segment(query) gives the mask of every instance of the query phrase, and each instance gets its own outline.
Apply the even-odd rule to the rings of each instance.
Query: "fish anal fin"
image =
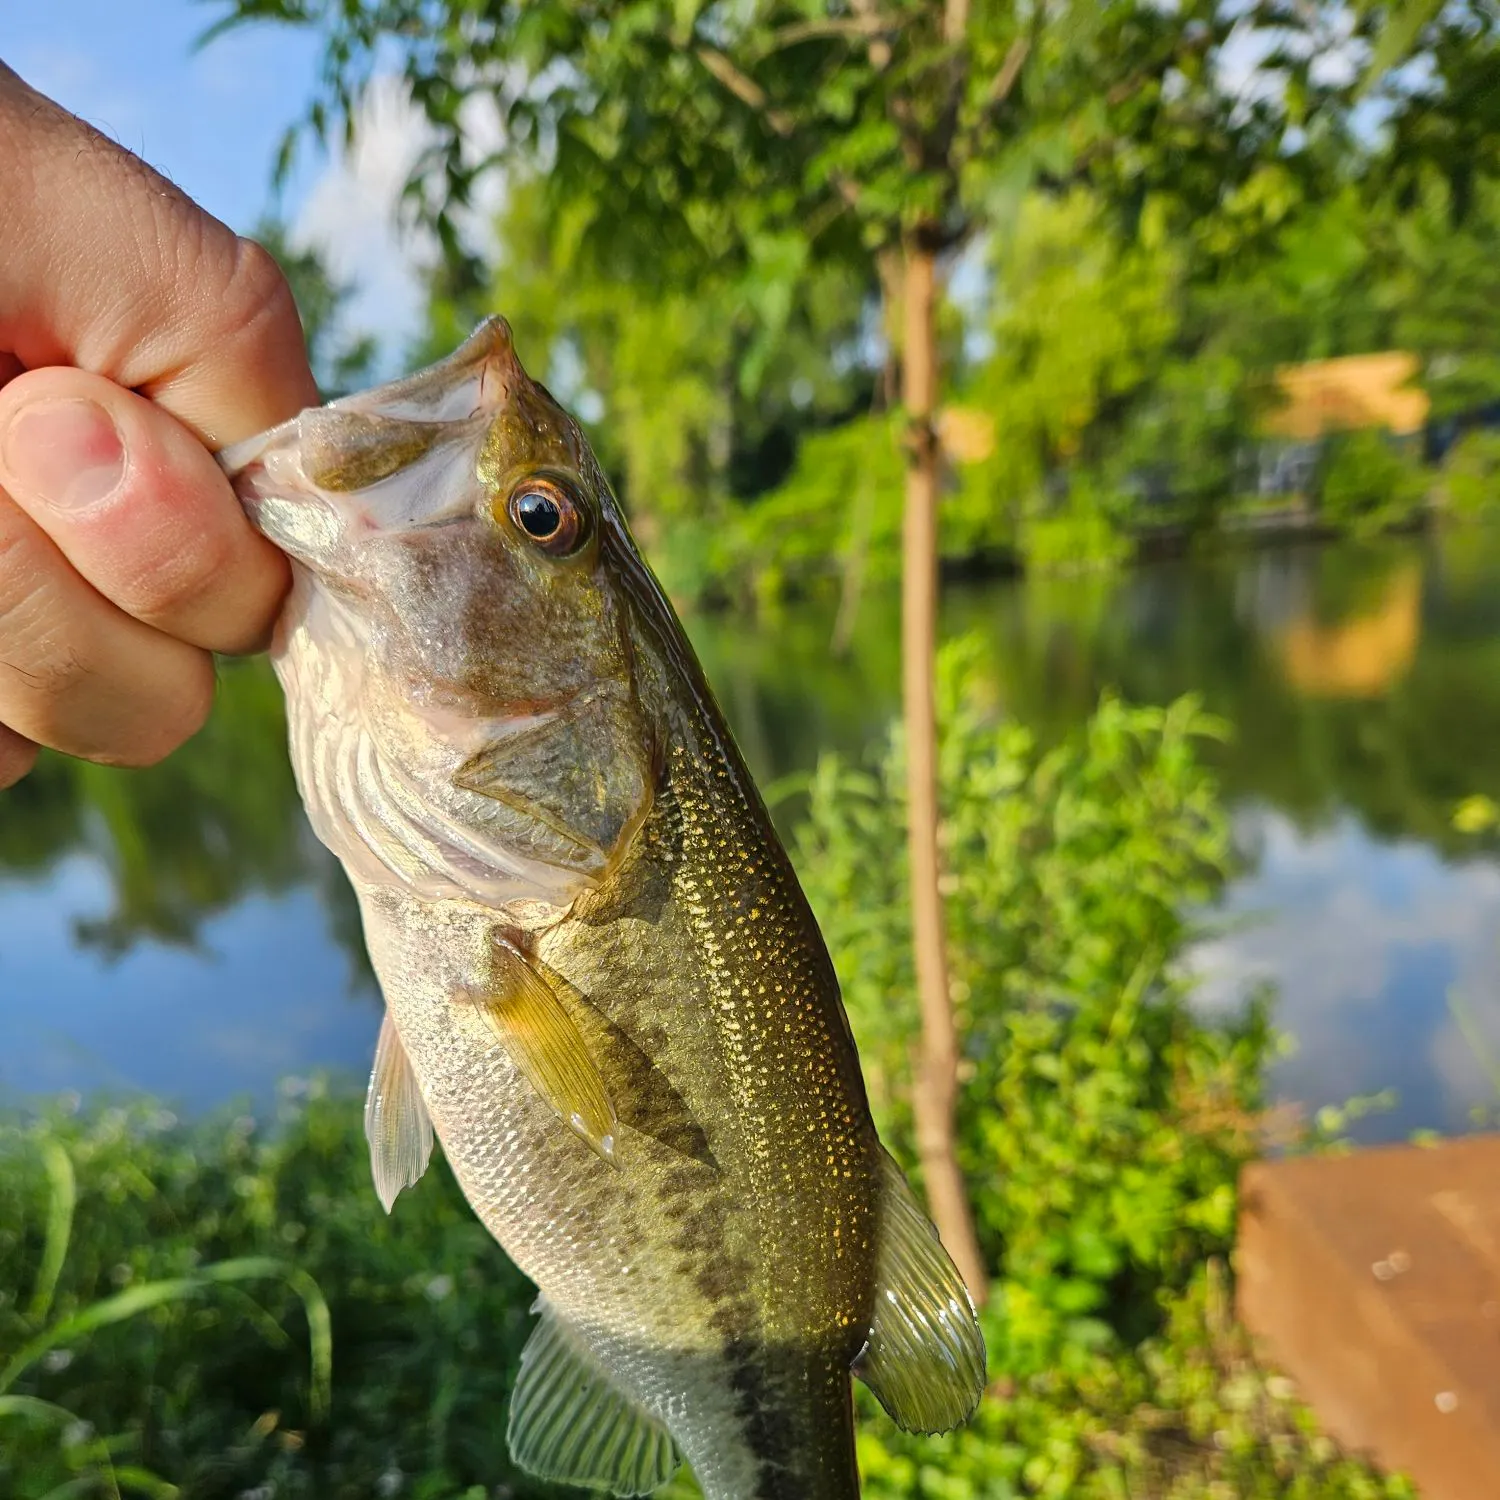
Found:
[[[520,1071],[565,1124],[607,1162],[613,1166],[617,1115],[598,1065],[558,993],[510,940],[497,934],[493,942],[492,982],[487,991],[470,994]]]
[[[365,1105],[364,1122],[376,1192],[388,1214],[401,1189],[415,1184],[427,1169],[433,1146],[433,1127],[408,1057],[388,1012],[382,1021]]]
[[[543,1480],[605,1490],[617,1496],[644,1496],[670,1480],[681,1458],[667,1430],[617,1389],[590,1356],[579,1338],[544,1301],[539,1301],[541,1319],[522,1352],[519,1377],[512,1396],[507,1435],[512,1457],[521,1468]]]
[[[884,1155],[882,1175],[882,1218],[877,1263],[877,1294],[868,1343],[853,1369],[897,1424],[907,1431],[930,1433],[946,1431],[966,1421],[979,1403],[985,1384],[985,1352],[983,1340],[968,1291],[896,1162]]]

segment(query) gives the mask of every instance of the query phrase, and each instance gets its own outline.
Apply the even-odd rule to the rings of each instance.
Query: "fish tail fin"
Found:
[[[881,1195],[882,1222],[877,1264],[877,1293],[868,1343],[853,1368],[900,1428],[925,1434],[946,1431],[968,1420],[979,1403],[985,1384],[985,1349],[969,1291],[895,1161],[883,1152]]]

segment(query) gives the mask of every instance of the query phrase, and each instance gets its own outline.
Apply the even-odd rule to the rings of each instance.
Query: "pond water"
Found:
[[[951,587],[944,627],[982,637],[1001,705],[1050,740],[1080,721],[1106,687],[1146,703],[1194,690],[1236,730],[1214,761],[1232,806],[1244,865],[1192,955],[1205,1008],[1232,1008],[1259,982],[1275,984],[1277,1021],[1296,1043],[1271,1080],[1277,1097],[1311,1108],[1391,1087],[1395,1105],[1358,1125],[1362,1139],[1402,1138],[1415,1129],[1464,1130],[1476,1109],[1500,1102],[1487,1058],[1500,1056],[1500,852],[1451,828],[1454,804],[1475,791],[1500,797],[1500,535],[1455,532],[1377,544],[1278,549],[1157,564],[1109,577]],[[206,731],[163,767],[117,772],[52,758],[0,801],[0,1089],[13,1098],[63,1091],[158,1094],[193,1112],[238,1097],[267,1100],[285,1074],[366,1070],[380,1016],[347,886],[305,826],[283,752],[280,694],[263,661],[226,667],[220,701]],[[855,752],[880,733],[896,705],[899,677],[895,599],[879,591],[865,599],[847,658],[829,657],[833,604],[807,603],[765,622],[702,619],[690,627],[753,767],[763,781],[808,766],[828,746]]]

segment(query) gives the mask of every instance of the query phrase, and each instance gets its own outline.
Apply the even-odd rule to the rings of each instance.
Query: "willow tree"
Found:
[[[413,182],[413,201],[456,263],[464,258],[458,226],[478,179],[518,161],[544,178],[558,223],[584,235],[599,264],[641,285],[691,284],[706,271],[739,276],[770,330],[811,267],[838,262],[865,276],[898,360],[906,475],[902,605],[910,876],[921,1025],[913,1093],[917,1145],[934,1220],[973,1288],[982,1294],[986,1280],[953,1142],[960,1052],[945,955],[933,685],[942,455],[934,421],[944,384],[936,317],[945,269],[965,242],[1004,215],[1024,183],[1102,174],[1127,206],[1159,180],[1200,185],[1209,202],[1223,185],[1226,134],[1255,127],[1257,106],[1233,128],[1213,63],[1235,20],[1210,0],[1114,0],[574,0],[227,0],[227,24],[270,19],[315,26],[326,39],[323,87],[308,119],[314,130],[357,129],[360,94],[376,70],[398,65],[432,130],[432,149]],[[498,116],[500,146],[482,146],[478,123]]]

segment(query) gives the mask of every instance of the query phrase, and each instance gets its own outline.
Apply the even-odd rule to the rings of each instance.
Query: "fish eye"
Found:
[[[550,556],[566,556],[577,550],[586,535],[587,511],[570,485],[552,476],[532,476],[519,483],[511,493],[507,508],[510,518],[520,531]]]

